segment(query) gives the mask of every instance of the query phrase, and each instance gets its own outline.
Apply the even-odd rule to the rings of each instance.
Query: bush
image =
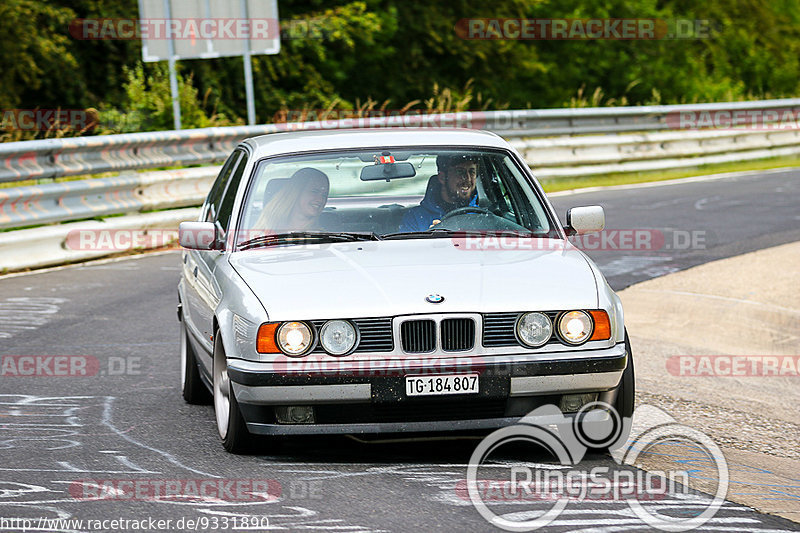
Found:
[[[145,73],[145,67],[140,64],[132,69],[125,69],[126,81],[124,86],[125,100],[122,110],[112,107],[100,108],[100,118],[99,133],[117,133],[170,130],[174,129],[172,100],[170,88],[168,67],[162,63],[156,63],[149,67],[150,73]],[[178,91],[181,110],[181,120],[183,129],[236,125],[243,124],[242,120],[230,120],[224,114],[218,113],[213,109],[207,113],[206,108],[209,91],[201,101],[198,96],[198,91],[193,85],[193,76],[183,77],[178,73]]]

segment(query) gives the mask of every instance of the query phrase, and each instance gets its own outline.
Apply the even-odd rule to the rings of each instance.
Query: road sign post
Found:
[[[179,130],[182,128],[181,123],[181,114],[179,92],[178,88],[176,66],[173,35],[169,35],[167,44],[168,46],[168,66],[170,82],[170,89],[173,109],[174,129]],[[166,20],[171,20],[171,9],[170,0],[164,0],[164,9],[166,16]]]
[[[252,55],[268,55],[280,53],[280,31],[277,6],[277,0],[240,0],[239,4],[225,0],[139,0],[143,62],[168,61],[175,130],[181,128],[181,113],[176,68],[176,61],[183,59],[206,59],[237,56],[243,56],[247,116],[249,125],[256,124],[254,84],[252,68]]]

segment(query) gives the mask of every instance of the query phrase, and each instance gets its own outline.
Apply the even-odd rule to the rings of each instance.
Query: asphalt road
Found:
[[[656,186],[622,188],[554,195],[551,200],[563,222],[567,208],[584,205],[600,205],[604,207],[606,218],[606,239],[586,236],[584,250],[599,266],[613,288],[618,290],[635,283],[711,261],[800,240],[800,170],[785,170],[756,175],[743,175],[721,179],[679,183],[661,182]]]
[[[226,454],[218,441],[211,406],[188,406],[180,398],[176,306],[179,253],[174,252],[0,279],[0,355],[4,356],[81,356],[93,376],[0,377],[0,531],[24,529],[10,518],[33,520],[25,526],[53,531],[124,530],[119,524],[89,524],[87,520],[153,520],[145,530],[229,530],[245,521],[270,529],[350,531],[486,531],[492,529],[458,490],[477,439],[448,440],[442,439],[393,443],[360,443],[344,437],[264,440],[258,453],[242,456]],[[582,193],[553,199],[561,214],[569,206],[599,203],[606,208],[608,229],[654,229],[665,233],[702,231],[707,236],[701,248],[591,252],[615,288],[715,259],[800,239],[800,181],[797,173],[784,173],[646,188]],[[238,502],[210,497],[157,499],[148,496],[90,501],[92,483],[118,487],[120,482],[134,480],[152,489],[159,483],[178,483],[185,494],[192,483],[213,480],[269,481],[265,490],[237,491]],[[649,529],[623,502],[600,500],[573,504],[550,526],[553,531],[636,531]],[[704,530],[729,531],[797,531],[798,524],[727,502]],[[645,505],[665,514],[679,514],[708,499],[702,495],[671,494]],[[550,461],[542,451],[510,451],[499,459],[525,464]],[[593,454],[582,466],[616,467],[612,458]],[[79,518],[83,523],[56,525],[41,518]],[[543,502],[515,506],[521,513],[539,509]]]

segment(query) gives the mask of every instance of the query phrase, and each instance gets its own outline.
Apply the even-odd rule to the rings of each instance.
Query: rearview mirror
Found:
[[[604,211],[602,206],[585,206],[572,208],[567,211],[566,218],[567,224],[565,228],[568,235],[578,235],[598,232],[604,230],[605,222]]]
[[[413,164],[408,162],[402,162],[398,163],[391,163],[370,165],[362,168],[360,178],[363,181],[373,181],[384,180],[389,181],[392,179],[414,177],[416,174]]]
[[[187,249],[204,250],[213,250],[216,242],[216,228],[213,222],[181,222],[179,226],[179,245]]]

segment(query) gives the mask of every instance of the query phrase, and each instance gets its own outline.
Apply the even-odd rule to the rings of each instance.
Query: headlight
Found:
[[[568,343],[575,345],[580,344],[587,340],[590,336],[593,328],[591,319],[584,311],[571,311],[562,314],[558,322],[558,328],[561,338]]]
[[[287,355],[295,356],[302,355],[312,348],[313,335],[309,326],[302,322],[285,322],[277,330],[278,347]]]
[[[320,341],[323,348],[331,355],[344,355],[350,352],[356,344],[357,340],[357,332],[354,326],[350,322],[342,320],[332,320],[325,323],[320,330]]]
[[[518,339],[527,346],[534,347],[538,347],[544,345],[550,338],[552,334],[552,324],[549,318],[545,314],[537,312],[530,312],[522,315],[518,320],[516,326],[516,331]]]

